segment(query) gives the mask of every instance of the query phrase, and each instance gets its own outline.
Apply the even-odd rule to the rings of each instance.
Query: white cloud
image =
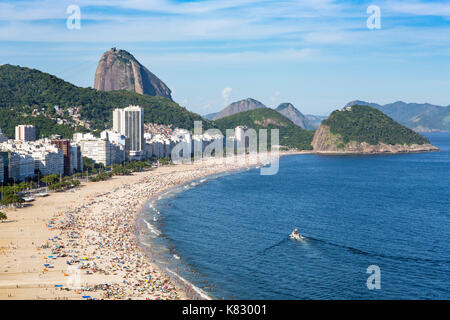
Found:
[[[273,95],[272,95],[270,99],[273,106],[276,107],[276,105],[275,105],[278,101],[280,94],[281,94],[280,91],[276,90],[278,91],[275,91]]]
[[[231,87],[227,87],[222,90],[221,94],[224,106],[228,105],[230,101],[231,91],[232,93],[232,89]]]
[[[73,2],[69,0],[45,0],[41,1],[0,2],[0,41],[63,42],[127,43],[131,42],[228,41],[229,47],[238,49],[240,56],[250,55],[245,52],[258,50],[238,47],[240,42],[252,43],[252,49],[257,41],[275,41],[286,43],[276,49],[280,51],[290,50],[290,55],[308,55],[307,50],[319,50],[313,48],[327,45],[358,45],[363,37],[368,38],[368,34],[363,34],[361,29],[367,18],[364,5],[352,5],[330,0],[289,0],[279,1],[257,0],[209,0],[181,3],[168,0],[132,0],[128,1],[116,0],[80,0],[76,3],[81,7],[82,25],[81,30],[67,30],[65,21],[67,17],[66,8]],[[432,15],[450,16],[450,2],[397,1],[380,2],[380,7],[389,14]],[[427,45],[425,34],[434,40],[436,31],[424,31],[421,37],[421,45]],[[388,30],[383,34],[395,44],[395,31]],[[423,31],[424,27],[419,25],[411,25],[411,35],[417,30]],[[264,51],[258,56],[269,56]],[[308,49],[292,49],[300,47],[310,47]],[[228,58],[234,53],[224,53]],[[97,8],[110,8],[102,11]],[[165,15],[157,15],[150,13],[160,13]],[[218,56],[216,53],[208,56]]]
[[[446,16],[446,17],[450,16],[450,1],[439,1],[441,2],[433,1],[426,2],[418,1],[407,1],[409,2],[401,1],[387,1],[384,6],[390,11],[394,13],[398,13],[410,15],[421,16]]]

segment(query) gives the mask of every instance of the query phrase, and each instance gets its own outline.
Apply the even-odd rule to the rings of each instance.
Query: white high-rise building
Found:
[[[108,140],[111,144],[112,148],[115,149],[115,158],[112,163],[120,164],[127,160],[127,156],[129,153],[129,138],[122,134],[113,130],[106,130],[100,133],[103,140]]]
[[[130,139],[129,145],[130,159],[141,159],[144,153],[144,109],[138,106],[130,106],[123,109],[115,109],[113,112],[113,129],[119,133],[120,133]]]
[[[91,139],[87,140],[82,140],[78,142],[81,148],[81,152],[82,156],[92,159],[96,163],[101,163],[106,166],[113,164],[115,159],[115,149],[111,145],[109,141],[101,139]]]
[[[36,128],[32,125],[19,125],[15,127],[15,140],[18,141],[35,141],[36,139]]]
[[[70,166],[70,170],[72,173],[77,172],[82,172],[83,170],[83,160],[80,146],[73,143],[72,143],[70,147],[71,155],[70,159],[71,163]]]
[[[35,174],[35,162],[34,158],[30,155],[22,152],[23,153],[19,153],[19,177],[16,179],[19,181],[23,181],[27,179],[28,178],[33,178]]]
[[[42,176],[52,174],[64,174],[64,152],[51,143],[51,140],[45,139],[34,141],[17,141],[9,140],[0,144],[1,155],[8,165],[7,172],[4,172],[4,178],[14,179],[16,181],[22,181],[35,176],[35,169],[39,170]]]
[[[44,148],[33,152],[32,156],[35,162],[35,168],[38,169],[43,176],[55,174],[62,175],[64,174],[64,155],[63,151],[59,149],[55,146],[47,146]]]

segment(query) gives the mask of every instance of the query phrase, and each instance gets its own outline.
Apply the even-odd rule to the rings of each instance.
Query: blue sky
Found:
[[[408,102],[427,102],[442,105],[450,105],[450,1],[364,1],[300,0],[217,0],[187,1],[157,0],[80,0],[8,1],[0,0],[0,62],[36,68],[55,75],[82,87],[92,86],[97,63],[102,53],[114,46],[128,51],[172,88],[174,100],[191,110],[203,114],[218,111],[231,102],[248,97],[256,98],[272,108],[283,102],[291,102],[303,112],[324,115],[352,100],[359,99],[383,104],[400,100]],[[70,30],[66,27],[67,7],[74,4],[81,8],[81,30]],[[381,11],[381,28],[369,30],[366,25],[368,5],[377,5]]]

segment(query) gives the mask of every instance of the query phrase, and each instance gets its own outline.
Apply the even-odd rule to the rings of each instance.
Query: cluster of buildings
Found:
[[[89,130],[91,129],[91,122],[86,120],[82,119],[80,111],[81,111],[80,107],[61,108],[57,105],[53,106],[54,114],[48,112],[47,108],[35,108],[31,110],[32,117],[36,117],[42,115],[49,118],[56,120],[57,123],[61,125],[64,124],[69,125],[74,128],[78,126],[84,127]]]
[[[187,150],[191,156],[195,152],[205,152],[206,147],[216,140],[223,140],[223,136],[219,134],[212,135],[208,134],[192,135],[188,130],[155,125],[144,126],[144,109],[138,106],[131,106],[121,109],[114,109],[113,114],[113,129],[102,131],[99,138],[90,133],[75,133],[72,140],[64,140],[57,136],[36,140],[36,128],[30,125],[21,125],[16,127],[16,136],[14,140],[9,140],[0,132],[0,183],[6,181],[23,181],[33,177],[38,174],[42,176],[51,174],[70,175],[83,170],[83,157],[92,159],[94,163],[106,166],[134,160],[144,160],[154,157],[163,158],[170,157],[175,146],[182,146],[180,157]],[[243,139],[247,128],[243,127],[237,127],[233,139],[237,142]]]
[[[16,126],[16,138],[8,140],[0,131],[0,182],[13,181],[18,182],[33,178],[38,174],[42,176],[54,174],[63,175],[71,175],[77,171],[81,171],[83,165],[80,147],[68,140],[62,140],[57,135],[48,140],[48,138],[36,140],[36,128],[32,126],[29,125],[25,126]]]
[[[167,127],[160,126],[161,131],[157,132],[155,129],[159,126],[152,126],[152,133],[145,130],[144,119],[144,109],[138,106],[131,106],[121,109],[115,109],[113,112],[113,129],[102,131],[99,138],[89,133],[85,134],[80,133],[76,133],[73,138],[74,143],[80,146],[81,150],[82,156],[92,159],[96,163],[100,163],[106,166],[123,163],[124,161],[141,160],[145,160],[155,156],[159,158],[170,157],[173,147],[182,140],[190,141],[191,137],[189,131],[182,129],[168,130]]]

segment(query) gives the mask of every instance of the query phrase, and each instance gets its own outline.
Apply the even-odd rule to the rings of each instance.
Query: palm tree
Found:
[[[3,224],[3,221],[7,219],[7,215],[5,213],[1,212],[0,213],[0,220]]]

